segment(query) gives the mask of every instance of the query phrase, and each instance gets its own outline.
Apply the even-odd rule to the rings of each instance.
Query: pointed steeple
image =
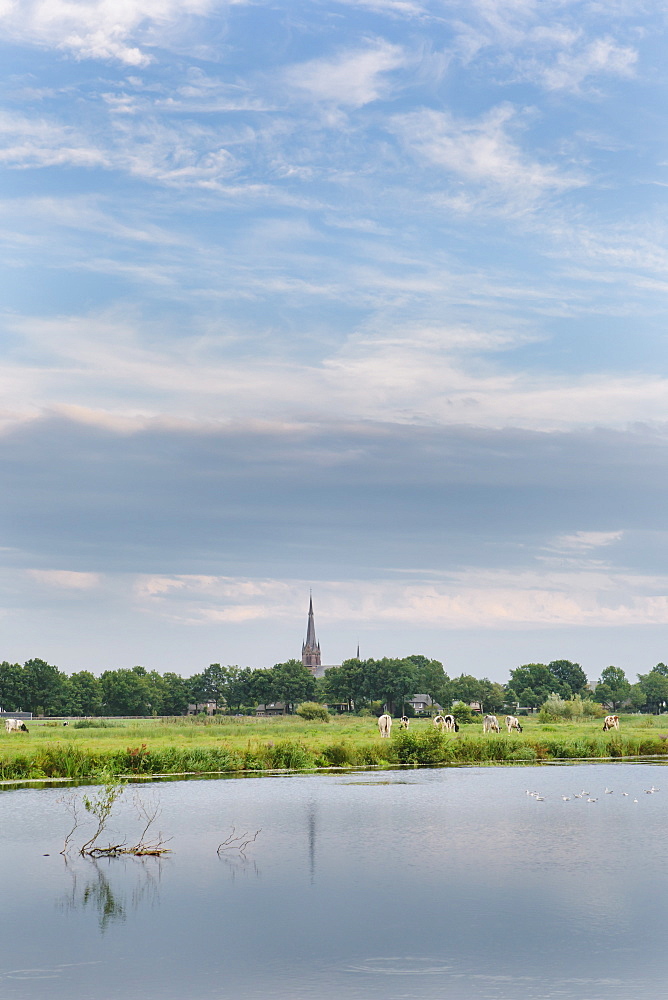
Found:
[[[313,608],[312,593],[310,597],[306,639],[302,648],[302,663],[309,668],[315,676],[317,666],[320,667],[321,663],[320,647],[316,638]]]

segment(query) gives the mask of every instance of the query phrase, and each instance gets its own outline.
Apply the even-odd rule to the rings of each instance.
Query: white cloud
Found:
[[[222,0],[75,0],[18,0],[0,5],[0,27],[8,38],[18,41],[65,50],[76,57],[119,61],[129,66],[138,67],[145,66],[152,60],[146,45],[159,39],[160,32],[177,22],[190,16],[205,15],[220,5]]]
[[[600,37],[579,46],[570,40],[563,50],[559,52],[551,63],[538,59],[525,65],[523,71],[526,77],[535,79],[543,84],[548,90],[578,90],[586,79],[603,75],[612,75],[622,77],[629,77],[633,75],[638,56],[637,51],[631,47],[619,45],[609,37]]]
[[[28,570],[27,573],[30,578],[40,584],[48,587],[62,590],[87,591],[98,587],[100,583],[100,576],[96,573],[61,570]]]
[[[344,51],[333,57],[318,58],[289,68],[284,73],[285,82],[293,89],[307,94],[310,99],[333,104],[357,108],[387,96],[391,90],[391,81],[387,78],[387,74],[405,65],[407,58],[403,48],[380,39],[363,49]]]
[[[602,627],[668,623],[668,578],[634,577],[608,571],[522,572],[471,569],[453,575],[449,580],[412,583],[374,580],[359,582],[319,581],[318,586],[318,624],[324,628],[341,623],[387,627],[396,624],[442,628],[516,629],[522,627],[577,626]],[[159,578],[139,583],[137,594],[144,611],[192,626],[247,621],[292,621],[309,585],[304,581],[289,581],[183,576]]]
[[[607,546],[619,540],[623,537],[623,531],[604,532],[586,531],[579,531],[573,534],[560,536],[554,540],[554,548],[579,551],[585,551]]]
[[[457,119],[449,113],[425,109],[393,117],[392,127],[415,158],[455,175],[465,185],[479,185],[500,191],[525,205],[546,194],[561,192],[583,185],[583,177],[559,172],[554,166],[541,163],[525,155],[509,135],[509,127],[517,122],[517,112],[510,104],[502,104],[477,120]]]

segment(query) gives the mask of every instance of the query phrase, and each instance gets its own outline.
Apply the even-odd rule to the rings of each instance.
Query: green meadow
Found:
[[[31,722],[29,734],[0,734],[0,780],[71,778],[96,779],[108,776],[163,775],[300,770],[337,767],[460,764],[535,763],[563,760],[661,756],[668,755],[668,717],[622,715],[620,731],[603,732],[601,719],[547,724],[531,718],[522,719],[523,733],[483,735],[481,723],[462,726],[457,734],[436,732],[428,719],[412,719],[409,731],[401,731],[396,720],[390,740],[379,737],[376,719],[347,716],[332,717],[329,722],[304,721],[298,717],[261,718],[220,716],[209,720],[189,719],[93,720],[89,729],[39,720]]]

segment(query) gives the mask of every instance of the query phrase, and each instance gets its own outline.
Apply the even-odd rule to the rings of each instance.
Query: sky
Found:
[[[0,0],[0,238],[4,263],[0,304],[0,610],[1,660],[41,657],[67,671],[142,666],[189,675],[214,662],[262,667],[300,655],[311,589],[324,663],[350,658],[424,654],[441,660],[451,677],[464,672],[501,681],[520,663],[575,659],[594,681],[612,663],[634,678],[668,656],[668,367],[665,321],[668,292],[668,66],[665,59],[668,7],[655,0],[36,0]]]

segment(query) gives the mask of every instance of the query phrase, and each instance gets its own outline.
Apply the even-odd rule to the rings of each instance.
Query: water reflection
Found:
[[[70,879],[69,891],[57,901],[57,908],[66,914],[83,909],[96,914],[100,931],[104,933],[113,922],[125,922],[129,906],[134,912],[143,906],[155,907],[159,902],[159,886],[162,873],[161,859],[108,859],[104,861],[96,859],[82,859],[77,865],[65,858],[63,863]],[[131,882],[128,887],[128,874]]]

